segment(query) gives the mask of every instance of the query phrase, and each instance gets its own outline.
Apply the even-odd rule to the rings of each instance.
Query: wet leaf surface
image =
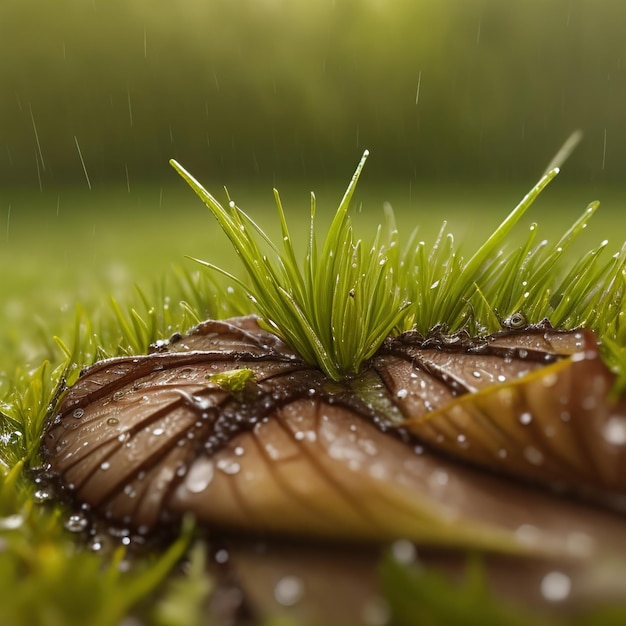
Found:
[[[110,359],[90,366],[64,395],[50,420],[43,442],[44,459],[61,484],[64,497],[106,522],[144,533],[175,524],[188,512],[209,528],[273,537],[315,538],[335,542],[411,540],[421,547],[480,550],[492,555],[488,571],[492,584],[525,601],[550,601],[541,591],[541,580],[557,565],[573,586],[576,600],[591,598],[598,572],[609,562],[625,563],[626,529],[621,511],[624,501],[625,401],[610,394],[613,376],[600,359],[594,335],[587,331],[559,331],[544,323],[473,339],[462,332],[450,336],[435,330],[428,338],[411,332],[386,341],[361,374],[337,384],[309,365],[250,317],[201,324],[184,336],[176,335],[145,356]],[[255,580],[253,552],[243,550],[238,558],[242,578]],[[567,490],[602,506],[562,497]],[[333,580],[332,559],[319,566]],[[450,551],[433,562],[458,562]],[[264,593],[248,582],[251,599]],[[524,565],[517,569],[506,564],[521,556]],[[618,597],[626,591],[619,585],[608,595]]]

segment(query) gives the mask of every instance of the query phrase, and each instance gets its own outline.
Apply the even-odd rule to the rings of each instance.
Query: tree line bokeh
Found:
[[[172,175],[166,162],[172,157],[216,179],[346,178],[364,148],[372,150],[371,177],[448,180],[473,178],[508,181],[537,177],[566,136],[579,127],[586,138],[567,166],[570,179],[621,183],[626,159],[626,36],[626,5],[620,0],[395,0],[180,0],[168,3],[143,0],[1,0],[0,11],[0,183],[4,185],[84,184],[86,171],[92,185],[128,179],[152,181]]]

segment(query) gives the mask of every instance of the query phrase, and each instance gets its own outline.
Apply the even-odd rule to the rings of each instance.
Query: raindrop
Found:
[[[219,549],[215,554],[214,558],[217,563],[223,564],[227,562],[229,558],[229,554],[227,550],[225,549]]]
[[[555,386],[558,381],[558,377],[556,373],[551,373],[551,374],[544,376],[541,380],[542,385],[547,388]]]
[[[540,530],[535,526],[528,524],[521,524],[515,531],[515,535],[519,543],[526,545],[533,545],[537,543],[541,538],[542,534]]]
[[[34,501],[37,503],[43,503],[51,500],[53,496],[48,489],[42,488],[35,491],[33,495]]]
[[[544,457],[542,453],[536,448],[532,446],[527,446],[524,450],[524,456],[527,461],[533,465],[540,465],[544,462]]]
[[[195,461],[186,475],[184,484],[188,491],[194,493],[199,493],[205,490],[212,481],[214,474],[214,468],[213,461],[206,457],[202,456]]]
[[[385,626],[390,623],[391,617],[391,613],[388,604],[383,598],[377,596],[372,598],[363,606],[362,613],[362,617],[363,623],[367,626]]]
[[[602,435],[607,442],[614,445],[622,445],[626,444],[626,420],[619,416],[611,416],[603,426],[602,431]]]
[[[442,470],[435,470],[429,478],[429,483],[432,488],[437,488],[444,487],[448,482],[448,475],[446,471]]]
[[[417,554],[417,552],[414,544],[410,541],[402,539],[394,542],[391,546],[391,551],[394,558],[397,562],[404,564],[409,564],[415,562]]]
[[[520,423],[524,425],[527,425],[531,423],[533,418],[532,419],[532,414],[529,412],[524,412],[520,415],[519,419]]]
[[[218,469],[219,469],[226,474],[231,475],[238,474],[241,468],[239,463],[227,458],[223,458],[218,460],[216,464]]]
[[[20,528],[24,520],[22,516],[18,514],[15,514],[0,518],[0,530],[12,530]]]
[[[570,595],[571,587],[571,579],[565,574],[558,571],[552,571],[545,575],[541,582],[540,588],[542,596],[547,600],[553,602],[559,602],[564,600]]]
[[[65,527],[68,531],[76,533],[81,532],[87,528],[88,524],[88,520],[84,515],[80,513],[76,513],[69,516],[65,523]]]
[[[302,598],[304,591],[302,582],[297,576],[285,576],[279,580],[274,589],[274,597],[278,603],[284,606],[292,606],[298,603]]]

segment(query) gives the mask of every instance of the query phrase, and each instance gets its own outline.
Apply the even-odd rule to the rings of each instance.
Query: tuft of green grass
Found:
[[[231,200],[226,209],[175,160],[170,162],[209,208],[235,248],[247,272],[248,284],[209,262],[199,262],[226,275],[246,291],[267,328],[282,338],[308,362],[317,365],[334,381],[359,371],[362,363],[371,356],[402,319],[408,306],[396,277],[399,266],[396,229],[391,213],[385,228],[380,226],[369,245],[356,238],[349,212],[352,197],[368,154],[367,150],[358,165],[320,248],[315,227],[316,201],[312,193],[308,245],[302,262],[297,259],[278,190],[274,191],[282,235],[282,246],[276,245],[256,223]]]
[[[239,279],[208,261],[198,262],[225,275],[247,293],[264,326],[282,338],[306,360],[335,380],[356,374],[388,335],[416,329],[426,335],[435,325],[453,331],[464,328],[474,334],[484,334],[501,328],[502,321],[516,313],[531,323],[547,317],[555,327],[589,326],[601,337],[606,359],[623,381],[626,374],[624,346],[626,313],[625,305],[626,245],[607,260],[605,252],[606,242],[577,259],[568,259],[567,253],[574,241],[581,236],[599,204],[592,203],[555,243],[538,239],[538,225],[533,223],[523,243],[516,245],[511,231],[558,172],[556,168],[546,173],[482,245],[465,260],[445,224],[432,245],[417,240],[417,230],[402,247],[391,208],[386,206],[385,221],[368,242],[356,236],[350,213],[350,201],[367,157],[365,151],[326,234],[320,238],[315,225],[315,198],[312,194],[308,245],[302,258],[297,258],[278,191],[274,191],[283,240],[279,246],[244,212],[230,199],[225,208],[190,174],[176,161],[170,162],[211,211],[230,240],[244,266],[248,280]]]

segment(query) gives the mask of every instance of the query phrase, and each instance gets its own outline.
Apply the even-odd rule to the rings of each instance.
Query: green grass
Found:
[[[376,197],[391,197],[388,191],[365,189],[347,195],[338,213],[332,213],[342,197],[338,189],[324,189],[312,224],[309,197],[287,189],[286,214],[274,219],[272,193],[248,194],[226,208],[197,188],[225,226],[252,275],[247,279],[214,220],[197,208],[188,190],[168,188],[163,196],[155,189],[77,195],[82,212],[65,210],[70,195],[64,191],[57,216],[56,194],[15,193],[5,217],[8,226],[0,253],[3,298],[0,313],[0,577],[0,624],[83,624],[86,619],[113,626],[131,611],[156,624],[201,624],[200,608],[212,584],[202,568],[202,546],[191,551],[191,579],[165,578],[193,539],[189,529],[166,552],[139,557],[130,571],[120,567],[127,557],[123,547],[104,554],[85,551],[64,528],[64,517],[58,506],[49,502],[25,470],[35,464],[43,421],[61,374],[73,381],[81,366],[107,356],[144,352],[150,342],[211,316],[223,317],[252,309],[244,294],[252,295],[267,323],[335,379],[353,373],[388,333],[414,327],[426,332],[435,322],[482,332],[497,327],[500,319],[520,310],[532,322],[546,315],[560,325],[590,324],[601,334],[606,358],[622,378],[626,370],[626,325],[624,321],[624,227],[618,213],[608,214],[592,236],[588,237],[586,200],[575,193],[539,198],[535,207],[524,201],[499,231],[498,224],[516,199],[510,190],[497,189],[471,200],[472,190],[447,190],[439,201],[434,190],[403,190],[395,219]],[[403,567],[387,567],[384,580],[407,593],[388,597],[400,618],[404,598],[433,589],[430,617],[442,610],[435,598],[450,596],[450,583],[422,577]],[[483,592],[456,596],[459,610],[477,596],[486,616],[495,615],[501,624],[509,612]],[[226,279],[183,259],[183,255],[198,257],[234,273]],[[262,232],[236,207],[240,204],[266,224]],[[523,212],[528,209],[540,218],[540,226],[532,228]],[[597,246],[606,232],[618,238],[611,246]],[[356,321],[366,320],[366,333],[355,333]],[[404,235],[418,223],[421,228],[413,239]],[[550,244],[542,244],[539,229],[550,234]],[[159,600],[148,607],[142,601],[156,593]],[[540,206],[568,206],[550,214]],[[438,235],[444,214],[451,223]],[[387,220],[377,234],[376,227],[382,216]],[[576,222],[571,210],[584,215]],[[508,224],[518,231],[507,235]],[[328,264],[329,248],[335,253]]]

